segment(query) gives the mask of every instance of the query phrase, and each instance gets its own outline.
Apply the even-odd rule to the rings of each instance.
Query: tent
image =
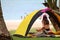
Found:
[[[21,23],[16,31],[14,35],[17,36],[19,36],[26,37],[28,33],[29,32],[32,25],[38,17],[42,15],[44,13],[39,10],[36,10],[34,11],[27,16],[26,17]],[[51,11],[46,11],[46,12],[50,17],[48,18],[53,18],[54,19],[54,23],[55,21],[58,25],[60,29],[60,15],[59,15],[55,13],[49,12]]]

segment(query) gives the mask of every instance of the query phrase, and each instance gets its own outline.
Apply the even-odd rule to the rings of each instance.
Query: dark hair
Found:
[[[42,21],[45,23],[43,24],[49,24],[49,22],[46,15],[45,16],[44,14],[43,19]]]

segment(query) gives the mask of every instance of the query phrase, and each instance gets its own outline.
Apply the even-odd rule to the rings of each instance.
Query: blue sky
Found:
[[[27,14],[35,10],[41,10],[39,9],[45,8],[42,3],[45,1],[43,0],[1,0],[2,5],[3,15],[5,20],[20,20],[21,16],[26,16],[25,12],[26,14],[27,12]]]

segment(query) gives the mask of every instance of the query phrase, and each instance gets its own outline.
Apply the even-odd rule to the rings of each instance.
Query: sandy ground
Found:
[[[8,30],[10,31],[11,30],[16,30],[21,22],[23,20],[5,20],[6,25]]]

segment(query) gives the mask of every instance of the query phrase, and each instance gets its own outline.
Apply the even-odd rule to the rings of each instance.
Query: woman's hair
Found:
[[[44,24],[49,24],[49,22],[46,15],[44,15],[43,18],[43,20],[42,20]]]

